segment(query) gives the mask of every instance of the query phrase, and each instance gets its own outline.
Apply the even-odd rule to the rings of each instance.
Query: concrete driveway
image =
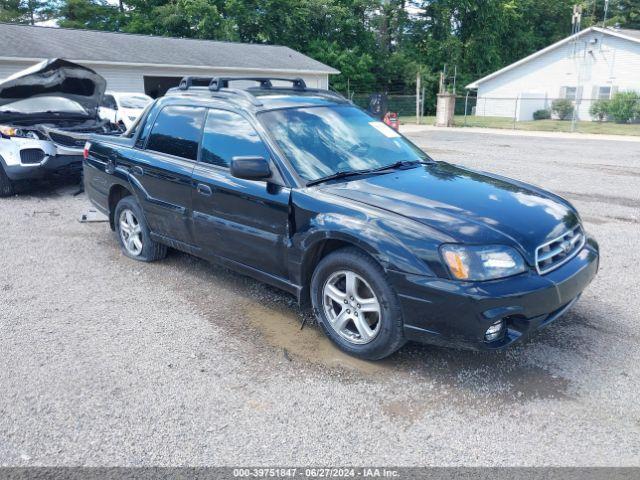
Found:
[[[634,142],[537,138],[449,130],[411,133],[412,138],[436,158],[502,174],[547,187],[573,201],[581,212],[586,228],[600,240],[602,255],[600,275],[568,314],[524,344],[503,353],[477,353],[411,345],[379,364],[356,361],[335,350],[312,323],[299,330],[306,313],[297,309],[293,298],[252,280],[175,251],[166,260],[152,264],[135,263],[121,255],[115,237],[104,223],[81,224],[76,220],[89,204],[84,196],[72,197],[73,186],[54,186],[0,201],[0,465],[458,465],[640,465],[640,286],[640,150]]]

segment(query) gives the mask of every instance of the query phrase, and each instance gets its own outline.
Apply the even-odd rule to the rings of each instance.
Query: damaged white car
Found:
[[[81,175],[83,150],[86,141],[92,133],[109,134],[120,134],[118,127],[99,117],[99,107],[106,88],[106,80],[91,69],[60,59],[53,59],[39,63],[0,82],[0,196],[12,195],[17,182],[44,178],[50,175]]]

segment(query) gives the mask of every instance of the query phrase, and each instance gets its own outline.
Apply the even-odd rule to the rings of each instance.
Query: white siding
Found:
[[[143,76],[153,76],[180,77],[189,75],[198,76],[259,76],[282,77],[302,77],[309,87],[318,88],[326,88],[328,83],[327,75],[309,74],[300,74],[296,73],[284,74],[280,72],[270,72],[266,71],[260,72],[244,72],[241,70],[234,71],[224,70],[217,70],[191,69],[193,70],[160,67],[160,68],[141,67],[141,68],[130,67],[90,65],[90,67],[107,79],[108,90],[121,91],[125,91],[144,92],[144,87]]]
[[[579,83],[582,93],[582,99],[578,111],[580,120],[590,120],[589,108],[595,87],[604,86],[616,87],[620,90],[635,90],[640,92],[640,43],[596,32],[589,32],[578,39],[574,49],[573,42],[565,44],[480,84],[478,90],[477,115],[492,116],[513,117],[516,107],[516,97],[524,98],[528,93],[544,97],[548,100],[536,100],[542,109],[549,105],[551,100],[560,97],[562,86],[576,87]]]
[[[107,80],[107,89],[115,91],[144,92],[143,76],[181,77],[186,75],[203,76],[258,76],[281,77],[302,77],[310,88],[328,88],[328,74],[289,73],[262,71],[263,72],[235,70],[237,71],[209,69],[187,69],[171,67],[145,67],[102,65],[91,64],[86,66],[93,69]],[[29,66],[34,62],[12,62],[0,61],[0,80]]]

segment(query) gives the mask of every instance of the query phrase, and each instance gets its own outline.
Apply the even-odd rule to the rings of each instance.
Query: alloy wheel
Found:
[[[347,341],[354,344],[367,344],[374,340],[380,330],[381,310],[380,303],[373,290],[366,280],[354,272],[347,270],[343,270],[331,274],[323,286],[323,307],[330,324],[334,331]]]
[[[119,226],[120,236],[123,244],[128,253],[133,256],[139,256],[142,252],[143,247],[142,236],[142,229],[140,224],[133,211],[129,209],[125,209],[120,213]]]

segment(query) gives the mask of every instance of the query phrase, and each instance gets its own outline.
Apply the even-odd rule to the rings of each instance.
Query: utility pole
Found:
[[[573,54],[576,67],[576,86],[574,104],[572,115],[571,132],[575,132],[581,100],[581,84],[582,64],[582,60],[577,51],[578,41],[576,36],[573,40]],[[574,5],[572,21],[573,34],[575,35],[580,32],[581,27],[582,5]],[[607,6],[609,0],[605,0]]]
[[[609,0],[605,0],[605,4],[604,13],[603,23],[602,27],[605,28],[606,28],[606,23],[608,11],[609,5]]]
[[[416,79],[416,123],[419,124],[421,123],[420,112],[420,104],[421,82],[421,76],[420,71],[418,68]]]

